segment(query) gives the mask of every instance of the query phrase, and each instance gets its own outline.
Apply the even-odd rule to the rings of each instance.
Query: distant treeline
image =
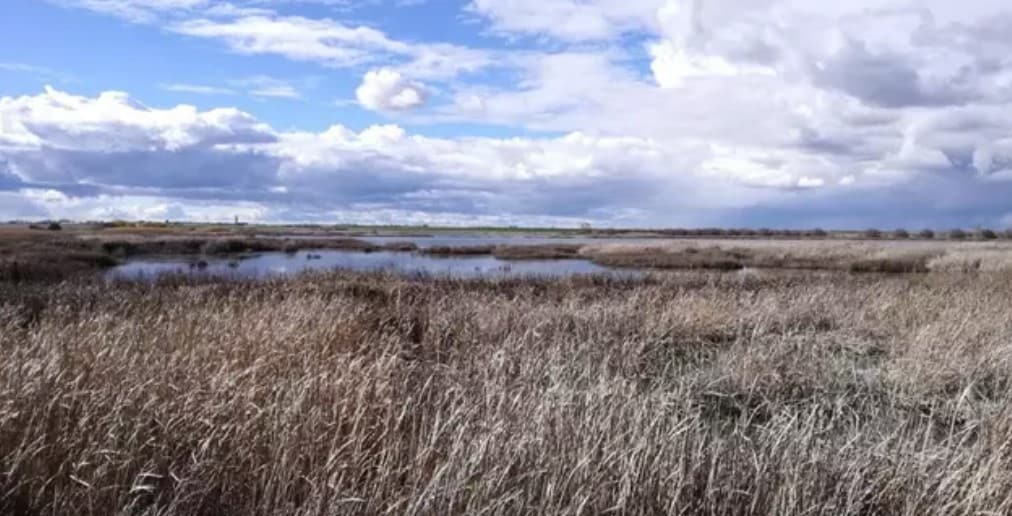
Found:
[[[817,239],[831,238],[844,239],[891,239],[904,240],[908,239],[931,240],[935,239],[958,240],[1012,240],[1012,229],[996,230],[986,228],[937,230],[933,229],[910,230],[902,229],[887,230],[874,228],[859,230],[827,230],[819,228],[800,229],[746,228],[597,228],[586,224],[578,229],[569,228],[495,227],[445,227],[422,225],[409,226],[379,225],[375,226],[311,224],[288,224],[273,226],[265,223],[263,226],[344,231],[359,230],[423,230],[429,233],[436,233],[444,231],[460,232],[473,231],[477,232],[492,231],[547,233],[572,232],[602,236],[618,236],[640,233],[659,236],[674,237]],[[117,228],[157,228],[215,226],[234,226],[236,223],[195,223],[175,221],[90,221],[76,223],[96,229]],[[12,225],[26,224],[32,229],[60,230],[64,224],[75,224],[68,220],[32,222],[14,220],[6,223]]]
[[[646,229],[642,230],[620,229],[595,229],[586,231],[601,235],[620,235],[638,232],[674,237],[733,237],[756,238],[810,238],[814,239],[827,238],[892,239],[913,239],[930,240],[934,239],[967,240],[971,239],[982,240],[1012,239],[1012,229],[999,231],[988,229],[978,229],[974,230],[954,229],[943,231],[928,229],[913,231],[902,229],[891,230],[869,229],[859,231],[849,230],[837,230],[829,231],[818,228],[802,230],[798,229],[742,228],[735,229],[713,228],[699,228],[693,229],[675,228],[673,229]]]

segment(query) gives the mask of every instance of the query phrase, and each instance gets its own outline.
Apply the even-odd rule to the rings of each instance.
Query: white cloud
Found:
[[[50,88],[36,96],[0,99],[0,115],[11,122],[0,133],[0,160],[12,174],[6,188],[20,191],[23,197],[54,214],[63,209],[95,214],[96,199],[122,199],[125,206],[141,198],[176,199],[181,203],[220,202],[224,204],[246,202],[272,207],[294,203],[320,210],[363,208],[401,212],[503,214],[519,217],[579,217],[628,208],[669,189],[683,180],[665,174],[681,160],[652,141],[636,138],[603,138],[575,133],[565,137],[544,139],[432,138],[409,134],[398,126],[372,126],[358,133],[338,125],[322,133],[277,132],[244,113],[229,109],[199,111],[187,105],[164,109],[147,107],[116,91],[90,98],[71,95]],[[568,195],[573,201],[562,205],[554,200],[560,195]]]
[[[593,1],[571,0],[473,0],[468,6],[469,11],[491,21],[493,31],[503,33],[544,34],[567,41],[582,41],[608,39],[616,36],[627,30],[637,29],[652,23],[652,18],[662,0],[599,0]]]
[[[91,10],[115,16],[139,23],[147,23],[155,21],[160,14],[170,12],[190,11],[194,9],[208,6],[211,2],[207,0],[52,0],[58,3]]]
[[[49,89],[37,96],[0,99],[0,115],[9,122],[0,131],[0,165],[9,172],[0,176],[0,196],[6,199],[0,217],[22,216],[26,213],[93,218],[212,218],[244,209],[248,220],[308,220],[357,213],[358,220],[402,216],[417,220],[465,220],[469,217],[491,217],[501,221],[625,221],[630,224],[751,224],[746,217],[793,220],[802,211],[812,224],[828,225],[839,219],[818,215],[831,207],[879,201],[863,216],[886,218],[898,205],[918,214],[909,201],[944,192],[950,199],[946,209],[960,213],[972,205],[984,216],[1004,216],[1012,182],[1000,180],[1009,164],[1008,122],[994,115],[982,126],[980,112],[969,111],[895,120],[846,110],[847,103],[818,108],[845,115],[831,120],[858,120],[875,127],[904,127],[895,140],[887,130],[879,143],[868,144],[868,134],[851,143],[852,125],[823,125],[785,138],[781,146],[719,145],[703,140],[598,135],[576,132],[553,138],[435,138],[409,133],[396,125],[376,126],[357,132],[339,125],[321,132],[277,132],[245,113],[227,109],[199,111],[192,107],[150,108],[114,91],[89,99]],[[968,152],[968,166],[988,171],[959,177],[946,174],[961,152]],[[968,136],[949,140],[971,122],[981,126],[975,135],[995,134],[984,146]],[[924,220],[942,220],[943,215],[920,212]]]
[[[236,52],[247,54],[279,54],[292,59],[306,61],[320,61],[337,66],[349,66],[371,59],[374,52],[406,52],[407,45],[389,39],[380,31],[366,27],[352,27],[330,20],[317,20],[300,17],[277,17],[255,16],[223,21],[207,19],[188,20],[171,27],[174,32],[196,37],[220,39]]]
[[[232,108],[222,108],[201,112],[189,105],[180,105],[170,109],[152,109],[132,99],[125,92],[109,91],[92,98],[71,95],[47,86],[41,95],[0,98],[0,108],[4,121],[0,135],[0,149],[7,147],[34,149],[42,147],[105,152],[136,150],[174,150],[197,145],[209,146],[239,143],[272,141],[275,137],[271,129],[248,114]]]
[[[282,98],[291,99],[298,99],[302,96],[298,88],[289,81],[268,76],[262,75],[255,76],[231,81],[234,86],[246,89],[249,95],[256,97]]]
[[[415,109],[420,107],[426,102],[427,92],[422,84],[410,81],[397,71],[387,68],[368,71],[363,78],[361,85],[356,90],[356,98],[364,108],[377,111],[402,111]]]
[[[652,59],[650,67],[659,86],[666,88],[675,88],[683,86],[686,80],[693,78],[708,77],[732,77],[750,74],[757,75],[774,75],[775,71],[765,66],[742,63],[734,63],[720,56],[696,55],[679,48],[668,41],[648,45],[648,49]]]
[[[207,190],[238,180],[233,191],[269,202],[283,194],[323,209],[327,196],[339,204],[400,213],[493,213],[496,209],[528,216],[645,212],[662,214],[665,194],[685,210],[760,209],[767,215],[835,209],[814,204],[836,202],[863,207],[869,214],[901,205],[930,219],[929,207],[942,206],[954,213],[998,213],[1012,166],[1012,10],[1005,1],[874,0],[819,5],[805,0],[472,0],[466,11],[487,21],[484,36],[505,36],[503,47],[491,51],[446,43],[412,41],[363,22],[280,15],[262,1],[229,7],[198,1],[78,0],[96,9],[121,12],[137,9],[162,19],[168,31],[219,42],[238,54],[279,56],[365,74],[355,94],[361,107],[386,113],[401,111],[411,124],[459,122],[571,136],[547,138],[427,138],[390,125],[355,132],[339,126],[323,133],[278,132],[235,110],[147,109],[114,92],[58,109],[44,107],[64,94],[53,91],[0,112],[0,148],[18,179],[0,175],[0,190],[39,180],[137,189],[142,180],[100,171],[110,158],[129,159],[130,165],[184,196],[208,195]],[[222,170],[242,165],[256,173],[236,173],[212,185],[205,178],[157,173],[156,161],[173,158],[178,169],[223,160]],[[291,97],[301,91],[293,82],[255,85],[228,84],[228,88]],[[567,202],[549,202],[547,194],[556,194]],[[858,217],[863,210],[850,208],[846,217]],[[140,155],[157,157],[139,167]]]
[[[237,92],[231,89],[222,87],[203,85],[180,83],[173,83],[160,85],[161,88],[167,91],[186,93],[191,93],[203,95],[233,95]]]
[[[181,83],[160,84],[163,90],[181,93],[189,93],[201,95],[235,95],[243,92],[253,97],[270,98],[301,99],[302,95],[298,86],[287,80],[263,75],[257,75],[228,81],[229,86],[221,86]]]
[[[185,35],[222,41],[235,52],[252,55],[263,54],[279,55],[297,61],[311,61],[342,68],[380,61],[399,61],[400,65],[409,69],[418,77],[451,77],[462,72],[478,70],[494,63],[488,52],[444,43],[409,43],[390,38],[380,30],[361,25],[353,26],[332,19],[312,19],[295,16],[260,15],[240,17],[226,20],[202,18],[185,20],[170,26],[170,30]]]

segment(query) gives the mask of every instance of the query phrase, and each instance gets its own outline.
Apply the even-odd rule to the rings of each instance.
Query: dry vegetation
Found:
[[[350,234],[320,227],[262,227],[111,222],[69,225],[52,224],[0,225],[0,280],[61,280],[115,265],[125,259],[143,256],[238,257],[248,253],[317,250],[418,252],[438,257],[492,256],[504,260],[586,259],[607,267],[670,270],[715,270],[762,269],[813,270],[888,273],[1012,271],[1012,242],[998,241],[999,236],[1012,238],[1012,232],[951,230],[946,234],[949,241],[913,239],[904,229],[887,233],[877,230],[864,231],[864,240],[856,240],[844,233],[833,235],[821,230],[786,232],[706,229],[653,231],[646,234],[668,238],[644,238],[639,233],[595,231],[594,236],[613,236],[612,240],[574,242],[561,238],[555,243],[500,245],[443,246],[420,248],[416,243],[405,241],[377,244],[344,235]],[[918,235],[935,235],[926,229]],[[693,235],[717,235],[699,239]],[[641,236],[639,241],[621,240]]]
[[[1010,514],[1012,505],[1012,274],[855,275],[808,272],[785,274],[687,272],[632,280],[593,278],[460,281],[337,273],[252,283],[168,278],[157,284],[76,282],[49,285],[0,283],[0,515],[106,515],[557,514]]]
[[[270,252],[295,253],[302,249],[321,250],[338,250],[364,252],[388,251],[407,252],[416,251],[418,246],[409,242],[396,242],[380,245],[356,239],[343,237],[306,239],[247,237],[176,236],[169,237],[132,234],[69,236],[26,230],[0,232],[0,281],[60,281],[117,265],[121,260],[142,256],[176,256],[209,257],[240,256],[251,253]]]
[[[979,241],[973,242],[885,241],[815,241],[761,240],[726,242],[715,240],[683,240],[644,244],[605,243],[588,245],[579,250],[579,255],[603,266],[657,269],[697,269],[736,270],[745,268],[893,273],[1012,271],[1012,244]]]
[[[505,260],[553,260],[582,258],[580,252],[585,246],[579,244],[561,243],[545,244],[491,245],[449,246],[433,246],[418,250],[424,254],[439,257],[464,256],[492,256]]]

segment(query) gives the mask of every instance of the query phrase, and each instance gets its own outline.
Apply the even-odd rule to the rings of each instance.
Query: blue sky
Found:
[[[168,33],[146,23],[140,24],[83,8],[33,0],[9,0],[4,7],[5,16],[0,19],[0,62],[23,64],[45,70],[2,70],[4,95],[24,95],[38,93],[46,83],[80,94],[94,95],[107,90],[125,91],[151,105],[168,106],[184,103],[207,109],[222,105],[238,107],[279,128],[325,129],[338,120],[349,127],[360,128],[383,122],[385,117],[358,107],[354,100],[360,77],[349,73],[336,73],[311,62],[298,62],[275,56],[243,56],[223,50],[218,43]],[[322,18],[335,16],[368,19],[409,31],[413,37],[428,38],[436,25],[429,10],[416,7],[400,7],[393,11],[399,16],[386,16],[391,10],[389,6],[372,5],[351,9],[297,3],[278,5],[278,13]],[[236,91],[234,82],[261,76],[276,78],[296,89],[300,98],[266,97],[220,93],[212,94],[173,90],[172,85],[197,85]]]
[[[229,220],[392,223],[655,226],[904,227],[1009,226],[1012,219],[1012,13],[1001,1],[861,0],[842,6],[820,6],[801,0],[232,0],[6,0],[0,10],[0,218],[145,219]]]

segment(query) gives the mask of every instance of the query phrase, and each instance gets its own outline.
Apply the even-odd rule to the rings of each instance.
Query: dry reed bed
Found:
[[[1012,244],[1003,242],[860,241],[743,240],[739,241],[705,240],[659,240],[655,243],[605,243],[584,245],[567,242],[540,244],[418,248],[413,242],[372,243],[354,238],[290,238],[248,237],[218,238],[195,235],[160,237],[129,234],[88,236],[24,230],[0,232],[0,281],[59,281],[117,264],[120,259],[146,255],[208,257],[260,252],[296,252],[302,249],[324,249],[363,252],[390,251],[422,253],[435,256],[493,256],[505,260],[589,259],[602,266],[649,269],[700,269],[735,270],[744,268],[907,273],[938,271],[943,272],[1012,271]]]
[[[156,238],[133,235],[121,235],[116,238],[100,237],[77,238],[36,232],[39,236],[14,234],[8,236],[0,235],[0,281],[60,281],[119,264],[120,259],[141,256],[180,256],[203,257],[241,256],[248,253],[271,252],[295,253],[302,249],[321,249],[366,252],[386,251],[409,252],[417,250],[417,246],[410,242],[393,242],[380,245],[353,238],[297,239],[281,238],[221,238],[176,236]]]
[[[747,268],[813,270],[845,270],[853,272],[977,272],[1012,271],[1012,244],[991,242],[873,241],[805,241],[761,240],[730,242],[715,240],[662,241],[656,244],[634,244],[612,243],[586,245],[579,251],[579,255],[606,266],[664,269],[704,269],[733,270]]]
[[[1007,514],[1012,512],[1012,315],[1012,275],[847,276],[810,272],[786,275],[684,273],[633,280],[594,278],[482,281],[412,279],[344,273],[251,283],[167,279],[156,285],[68,283],[52,286],[0,284],[0,514],[293,515],[368,514]]]
[[[455,246],[434,246],[421,249],[420,253],[432,256],[442,257],[459,256],[492,256],[505,260],[552,260],[582,258],[580,254],[584,246],[579,244],[563,243],[545,244],[491,245]]]

